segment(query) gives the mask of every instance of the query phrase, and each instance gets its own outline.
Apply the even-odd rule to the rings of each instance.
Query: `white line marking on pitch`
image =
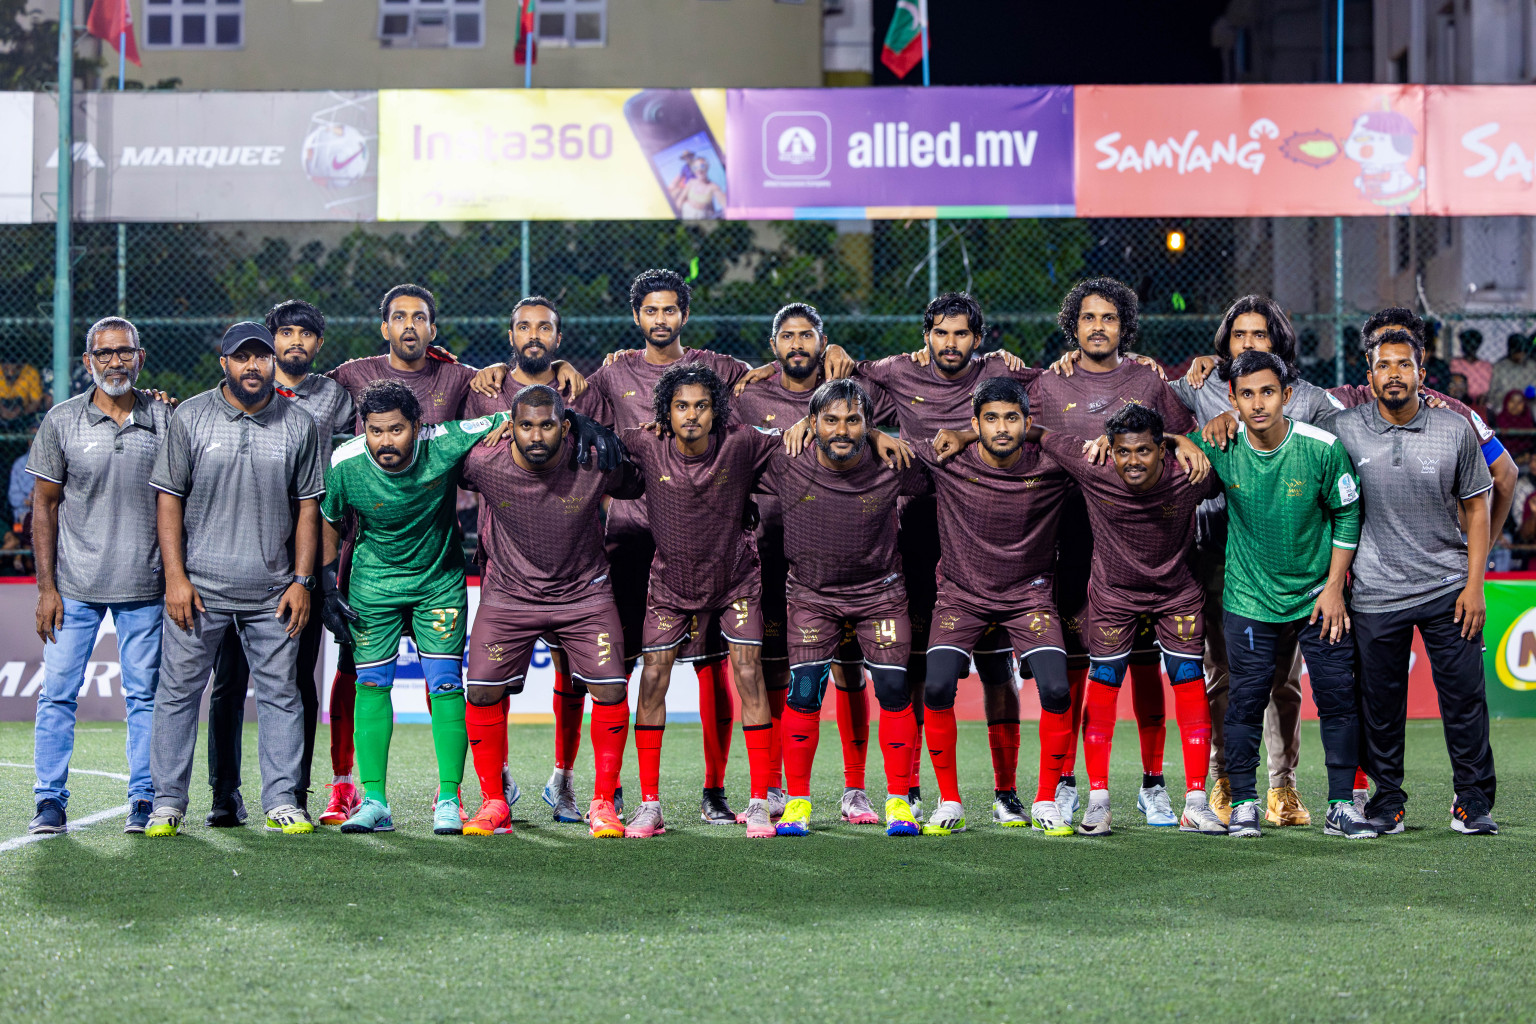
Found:
[[[128,803],[69,822],[68,831],[73,832],[104,820],[124,816],[130,812]],[[14,838],[0,843],[0,853],[9,852],[30,844],[68,833],[30,834]],[[122,781],[129,781],[129,776],[117,773],[79,769],[71,769],[72,773],[100,776]],[[9,762],[0,762],[0,767],[17,768],[35,770],[35,765]]]

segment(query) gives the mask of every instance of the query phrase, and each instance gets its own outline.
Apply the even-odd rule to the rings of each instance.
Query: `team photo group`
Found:
[[[690,285],[672,270],[646,270],[632,280],[628,305],[644,345],[614,352],[588,377],[560,358],[561,316],[554,300],[529,295],[510,312],[508,361],[477,371],[437,345],[438,309],[425,287],[394,286],[378,307],[387,352],[316,373],[326,319],[311,303],[291,299],[222,335],[219,386],[191,397],[138,389],[155,342],[112,316],[90,327],[82,357],[94,385],[48,411],[27,456],[45,677],[36,704],[34,834],[66,830],[77,701],[104,617],[113,619],[127,710],[128,832],[168,838],[187,828],[204,695],[211,827],[245,825],[240,746],[248,691],[254,695],[261,817],[273,833],[393,831],[388,779],[397,663],[409,636],[424,680],[438,784],[431,817],[436,835],[508,835],[521,790],[509,767],[509,712],[548,712],[518,704],[540,640],[553,655],[555,750],[543,796],[553,818],[602,838],[664,835],[661,782],[669,680],[681,660],[696,674],[704,746],[700,818],[759,838],[808,836],[838,819],[900,836],[948,836],[979,824],[960,787],[956,704],[962,687],[979,685],[993,773],[991,823],[1053,837],[1111,835],[1110,759],[1121,689],[1129,689],[1143,775],[1138,793],[1115,794],[1114,819],[1234,839],[1315,822],[1331,837],[1370,838],[1403,833],[1410,647],[1417,629],[1433,676],[1455,788],[1448,825],[1464,835],[1493,835],[1496,781],[1483,676],[1484,566],[1513,497],[1516,465],[1480,416],[1424,385],[1425,323],[1406,308],[1380,310],[1360,330],[1368,383],[1322,389],[1299,376],[1293,326],[1274,300],[1249,294],[1225,310],[1209,353],[1174,380],[1138,349],[1138,296],[1110,277],[1083,281],[1064,295],[1057,321],[1067,353],[1046,369],[983,347],[985,314],[970,294],[942,293],[925,306],[916,350],[867,361],[831,342],[814,307],[792,302],[773,314],[766,366],[685,345]],[[844,785],[837,812],[813,806],[811,781],[825,703],[840,738]],[[1319,722],[1327,793],[1298,790],[1304,673]],[[1038,694],[1039,772],[1019,782],[1022,682]],[[331,778],[322,802],[310,777],[323,696],[328,696]],[[750,791],[732,808],[725,774],[738,716]],[[1163,770],[1168,690],[1182,758],[1182,804]],[[328,630],[341,653],[328,690],[316,685]],[[873,738],[886,788],[866,792],[866,749]],[[591,747],[591,790],[575,778],[583,730]],[[1415,809],[1418,823],[1445,822],[1443,807]],[[473,618],[466,578],[481,580]],[[638,778],[621,780],[628,746]]]

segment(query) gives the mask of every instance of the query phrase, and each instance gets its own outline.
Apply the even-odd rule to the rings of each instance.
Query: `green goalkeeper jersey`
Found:
[[[1327,583],[1333,547],[1355,549],[1360,535],[1359,480],[1343,444],[1331,433],[1299,421],[1287,420],[1288,432],[1283,442],[1271,452],[1254,450],[1243,425],[1225,451],[1206,443],[1197,432],[1188,435],[1208,456],[1223,485],[1229,510],[1229,527],[1226,554],[1224,609],[1259,622],[1289,622],[1310,616],[1314,600]]]
[[[353,587],[361,584],[374,591],[429,586],[443,575],[465,573],[465,560],[456,511],[456,494],[464,457],[485,434],[508,418],[505,412],[490,416],[421,427],[415,442],[413,456],[407,468],[391,472],[380,467],[368,452],[365,435],[350,440],[335,449],[326,475],[326,494],[320,509],[329,522],[340,525],[349,507],[357,515],[358,527],[350,574]]]

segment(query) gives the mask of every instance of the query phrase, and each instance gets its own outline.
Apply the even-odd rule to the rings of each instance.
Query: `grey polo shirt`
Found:
[[[278,392],[294,402],[314,419],[318,430],[321,450],[328,453],[331,449],[333,436],[353,434],[355,410],[352,397],[340,383],[323,375],[311,373],[294,389],[278,386]]]
[[[1458,501],[1489,491],[1493,482],[1473,427],[1457,413],[1420,404],[1419,412],[1403,427],[1387,422],[1374,401],[1335,416],[1328,428],[1341,439],[1358,470],[1362,495],[1362,533],[1353,565],[1352,609],[1361,613],[1391,612],[1411,608],[1464,587],[1468,571],[1468,554],[1458,521]]]
[[[149,478],[172,415],[171,408],[136,391],[132,412],[121,426],[94,404],[95,387],[48,410],[31,447],[25,470],[34,476],[63,486],[59,507],[55,578],[58,591],[65,598],[99,605],[160,599],[164,588],[156,525],[156,493],[149,485]]]
[[[1229,385],[1213,373],[1200,389],[1188,384],[1182,377],[1168,382],[1178,399],[1189,410],[1200,428],[1223,413],[1237,414],[1231,402]],[[1284,407],[1284,414],[1293,420],[1333,430],[1325,423],[1345,409],[1341,402],[1325,390],[1303,379],[1298,379],[1292,383],[1292,398]],[[1227,512],[1225,494],[1218,494],[1200,504],[1196,518],[1196,544],[1207,551],[1224,552],[1227,538]]]
[[[267,406],[251,416],[226,399],[222,385],[183,401],[172,418],[149,481],[153,488],[184,499],[185,562],[188,575],[209,611],[256,611],[273,607],[294,573],[293,545],[297,501],[324,495],[323,470],[314,418],[285,396],[274,394]]]

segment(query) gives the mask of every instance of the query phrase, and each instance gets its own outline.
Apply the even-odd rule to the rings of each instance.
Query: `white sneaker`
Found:
[[[840,815],[843,821],[852,824],[879,824],[881,820],[874,810],[865,790],[859,789],[846,789],[840,800]]]
[[[1145,815],[1147,825],[1163,827],[1173,826],[1179,823],[1172,810],[1170,797],[1164,785],[1140,788],[1137,804],[1137,809]]]
[[[776,821],[783,816],[788,802],[787,792],[784,788],[770,787],[767,793],[767,802],[770,818]]]
[[[964,831],[968,828],[961,802],[941,800],[922,829],[923,835],[949,835]]]
[[[1107,790],[1090,791],[1089,803],[1077,828],[1078,834],[1095,836],[1111,834],[1111,819],[1109,795]]]
[[[502,772],[503,797],[509,808],[519,800],[521,795],[520,787],[512,776],[509,766],[503,765]]]
[[[1355,808],[1363,818],[1366,814],[1366,807],[1369,796],[1369,789],[1354,789],[1352,792],[1352,801]]]
[[[1057,804],[1060,817],[1070,823],[1080,806],[1076,784],[1059,782],[1055,794],[1055,800]]]
[[[585,819],[575,799],[572,773],[568,770],[556,769],[543,789],[542,798],[553,810],[553,817],[556,822],[569,823],[582,823]]]
[[[1031,808],[1030,821],[1031,828],[1048,836],[1064,836],[1073,834],[1072,823],[1061,817],[1059,806],[1054,800],[1040,800],[1033,803]]]
[[[1211,835],[1227,835],[1228,829],[1210,807],[1207,795],[1204,791],[1192,790],[1186,793],[1186,799],[1182,815],[1178,823],[1180,831]]]
[[[993,807],[993,822],[1003,827],[1025,827],[1030,825],[1030,818],[1019,799],[1016,790],[996,792]]]

